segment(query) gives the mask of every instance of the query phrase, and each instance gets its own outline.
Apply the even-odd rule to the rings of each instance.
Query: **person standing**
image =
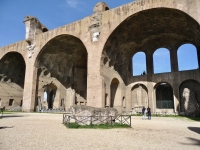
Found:
[[[142,116],[143,114],[142,119],[146,119],[146,109],[143,105],[142,112]]]
[[[148,106],[147,110],[148,120],[151,120],[151,110]]]

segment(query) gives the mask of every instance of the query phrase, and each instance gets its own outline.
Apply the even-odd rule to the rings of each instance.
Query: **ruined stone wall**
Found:
[[[184,12],[200,23],[200,17],[199,0],[137,0],[137,1],[109,10],[105,4],[102,5],[106,7],[98,7],[103,11],[98,11],[94,10],[94,13],[87,17],[83,19],[47,32],[35,35],[35,42],[33,47],[26,47],[31,45],[28,45],[25,40],[0,48],[0,59],[2,59],[5,54],[9,52],[19,52],[23,57],[25,61],[26,65],[26,69],[24,85],[23,100],[23,111],[33,111],[36,104],[37,82],[37,74],[38,68],[36,60],[41,51],[46,44],[52,39],[60,35],[67,34],[74,36],[81,40],[86,48],[88,54],[87,75],[87,105],[92,106],[100,107],[104,106],[104,99],[105,95],[104,88],[104,81],[106,77],[107,87],[109,87],[108,80],[110,80],[110,82],[115,75],[121,83],[120,75],[116,72],[112,74],[113,70],[107,69],[101,67],[101,63],[102,53],[104,49],[105,44],[110,36],[120,24],[131,16],[137,13],[142,11],[160,7],[176,9],[180,10]],[[175,72],[174,75],[170,74],[166,74],[149,76],[135,78],[131,78],[132,83],[130,85],[126,85],[128,90],[124,93],[126,93],[126,104],[127,108],[130,108],[130,103],[129,99],[131,94],[130,86],[132,86],[137,83],[144,83],[147,87],[149,92],[148,97],[151,102],[151,105],[155,110],[153,94],[153,85],[160,81],[173,82],[171,85],[175,88],[185,79],[192,78],[199,81],[199,74],[197,73],[186,72],[184,73]],[[60,93],[60,98],[58,95],[58,101],[64,96]],[[175,95],[177,98],[178,93],[176,89]],[[95,32],[95,40],[92,40]],[[57,106],[59,106],[59,102],[56,103]],[[92,26],[96,24],[100,26]],[[109,92],[108,88],[105,92]],[[197,43],[199,42],[197,37]],[[178,97],[176,102],[178,103]],[[124,94],[120,94],[121,96]]]

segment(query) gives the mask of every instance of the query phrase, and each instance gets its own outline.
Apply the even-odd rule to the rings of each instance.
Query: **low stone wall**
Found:
[[[83,106],[79,105],[81,106],[72,106],[70,107],[70,111],[72,118],[74,118],[76,122],[80,125],[90,125],[91,123],[94,124],[98,124],[109,123],[117,117],[118,113],[118,111],[114,108],[99,108],[87,106]]]

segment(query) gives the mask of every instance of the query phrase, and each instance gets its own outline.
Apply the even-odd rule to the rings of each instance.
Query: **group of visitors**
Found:
[[[146,109],[143,105],[142,112],[142,119],[146,119]],[[148,106],[147,111],[148,120],[151,120],[151,110]]]

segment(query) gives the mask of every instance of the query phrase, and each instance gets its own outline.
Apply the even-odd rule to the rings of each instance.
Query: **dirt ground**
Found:
[[[29,113],[16,113],[14,114],[6,114],[0,121],[0,150],[47,150],[51,149],[64,150],[128,150],[144,150],[148,149],[155,150],[195,150],[200,149],[200,122],[190,120],[177,117],[178,118],[162,117],[152,117],[152,120],[142,120],[140,116],[132,116],[132,128],[126,129],[69,129],[65,127],[62,123],[62,114],[51,114]]]

